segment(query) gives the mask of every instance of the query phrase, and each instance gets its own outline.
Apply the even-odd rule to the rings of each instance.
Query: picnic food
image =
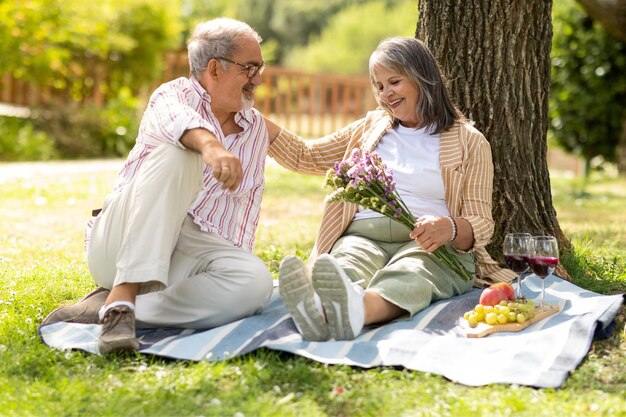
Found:
[[[511,284],[503,282],[499,282],[491,285],[492,288],[500,289],[502,291],[507,295],[508,300],[513,300],[515,297],[515,291]]]
[[[493,306],[496,305],[502,301],[513,300],[515,297],[515,292],[512,286],[508,283],[496,283],[484,289],[481,294],[480,298],[479,303],[483,305]]]
[[[533,301],[524,299],[515,299],[510,301],[504,300],[495,305],[488,305],[478,304],[471,310],[465,313],[463,317],[471,327],[475,327],[481,322],[491,325],[514,323],[523,323],[535,316],[535,304]]]

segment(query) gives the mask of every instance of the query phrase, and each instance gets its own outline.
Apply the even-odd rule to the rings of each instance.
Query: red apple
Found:
[[[483,305],[488,305],[492,306],[497,304],[501,301],[514,300],[515,298],[515,292],[512,286],[508,283],[501,282],[493,284],[489,287],[484,289],[481,294],[480,298],[479,303]]]
[[[495,288],[491,286],[484,289],[481,294],[479,301],[479,303],[485,306],[492,306],[497,305],[501,301],[508,300],[508,296],[504,290],[500,288]]]
[[[491,287],[496,288],[498,288],[504,291],[509,301],[515,299],[515,293],[514,289],[511,285],[511,284],[505,282],[502,282],[491,285]]]

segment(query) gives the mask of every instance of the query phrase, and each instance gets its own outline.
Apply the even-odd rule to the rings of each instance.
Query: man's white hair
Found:
[[[262,39],[257,32],[245,23],[234,19],[221,17],[198,24],[193,33],[188,43],[188,56],[190,68],[190,72],[193,77],[198,78],[200,73],[205,70],[210,59],[220,58],[230,58],[234,53],[238,46],[238,39],[241,37],[250,37],[257,40],[260,43]]]

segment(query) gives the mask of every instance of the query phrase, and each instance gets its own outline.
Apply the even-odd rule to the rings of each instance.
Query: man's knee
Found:
[[[246,295],[245,296],[250,302],[251,306],[256,305],[256,309],[255,312],[258,312],[266,306],[273,291],[273,279],[270,272],[261,259],[255,257],[254,260],[250,260],[250,272],[248,283],[245,290]]]
[[[149,157],[149,161],[151,159],[158,160],[158,165],[164,165],[168,167],[167,171],[180,173],[180,175],[185,175],[200,179],[204,166],[201,155],[194,151],[186,149],[182,149],[170,144],[162,144],[155,149]]]

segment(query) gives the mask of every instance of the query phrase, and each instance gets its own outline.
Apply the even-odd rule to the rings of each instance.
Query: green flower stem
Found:
[[[472,279],[471,275],[458,260],[449,250],[446,246],[441,246],[434,251],[433,254],[452,270],[458,274],[463,279],[468,282]],[[406,215],[404,224],[412,230],[416,222],[416,219],[406,207],[404,203],[399,196],[396,196],[398,201],[406,210],[402,213]]]
[[[375,198],[379,204],[370,204],[363,206],[393,219],[406,226],[409,230],[413,230],[415,226],[416,218],[412,215],[403,201],[397,193],[392,193],[392,198],[398,202],[401,212],[399,217],[394,218],[395,210],[390,210],[386,200],[383,200],[384,188],[377,183],[378,187],[360,185],[357,189],[353,187],[346,187],[343,193],[335,196],[340,200],[361,205],[361,201],[365,198]],[[471,275],[462,265],[455,256],[451,253],[447,247],[442,246],[433,252],[433,255],[443,262],[446,266],[456,273],[463,279],[468,282],[472,279]]]

